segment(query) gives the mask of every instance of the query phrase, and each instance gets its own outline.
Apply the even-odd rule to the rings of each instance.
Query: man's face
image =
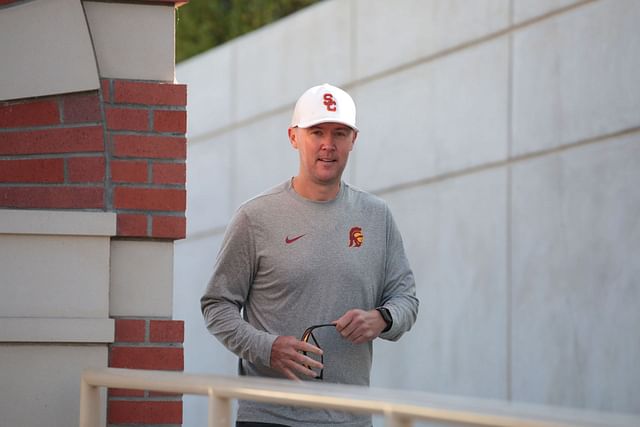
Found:
[[[323,123],[307,128],[289,128],[289,136],[292,146],[299,151],[300,167],[299,176],[303,179],[309,180],[316,184],[327,185],[339,183],[350,153],[354,145],[357,134],[351,127],[336,123]]]

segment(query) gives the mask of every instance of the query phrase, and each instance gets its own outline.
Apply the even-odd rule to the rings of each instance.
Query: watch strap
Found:
[[[376,309],[381,315],[387,326],[385,328],[382,332],[386,332],[391,329],[391,328],[393,324],[393,320],[390,312],[386,307],[380,306],[381,307],[376,307]]]

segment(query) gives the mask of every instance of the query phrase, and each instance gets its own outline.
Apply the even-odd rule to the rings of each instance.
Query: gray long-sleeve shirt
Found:
[[[243,370],[248,376],[281,377],[278,372],[270,368],[271,343],[280,335],[300,336],[308,326],[332,322],[352,308],[367,310],[383,305],[389,309],[393,319],[393,327],[379,337],[395,341],[414,324],[418,309],[414,278],[405,254],[400,234],[388,208],[381,199],[343,183],[336,199],[326,202],[315,202],[303,198],[296,193],[288,181],[248,201],[239,208],[227,229],[216,263],[213,275],[201,300],[201,305],[207,328],[230,350],[243,359]],[[342,338],[334,329],[323,328],[314,333],[324,351],[324,381],[368,386],[372,359],[372,343],[355,345]],[[333,411],[322,411],[265,404],[256,402],[240,402],[237,420],[269,422],[301,426],[327,425],[366,426],[371,424],[370,417]]]

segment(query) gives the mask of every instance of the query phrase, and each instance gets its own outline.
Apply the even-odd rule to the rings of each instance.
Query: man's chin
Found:
[[[328,186],[336,184],[340,182],[340,176],[336,174],[330,174],[332,175],[324,174],[319,174],[316,176],[316,180],[319,184]]]

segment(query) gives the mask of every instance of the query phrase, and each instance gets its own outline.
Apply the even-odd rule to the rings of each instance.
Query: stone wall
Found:
[[[640,66],[640,3],[632,1],[522,0],[408,0],[392,1],[324,1],[290,17],[178,65],[177,76],[190,86],[189,126],[187,238],[176,246],[176,313],[185,320],[186,370],[235,374],[235,358],[205,331],[197,303],[210,274],[226,224],[239,203],[297,173],[297,153],[291,149],[285,133],[296,98],[309,86],[329,82],[349,90],[356,100],[360,133],[344,179],[387,200],[400,227],[417,280],[421,309],[416,326],[397,343],[375,342],[372,384],[378,386],[634,413],[640,413],[640,343],[638,336],[640,289],[640,191],[640,84],[636,74]],[[200,425],[206,411],[197,400],[186,400],[185,425]]]

